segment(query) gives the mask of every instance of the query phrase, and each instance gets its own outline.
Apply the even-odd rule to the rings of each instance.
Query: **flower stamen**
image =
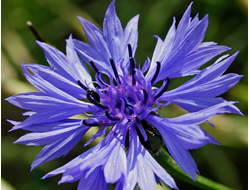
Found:
[[[108,111],[107,109],[105,112],[105,116],[106,115],[108,119],[115,121],[119,121],[120,119],[121,118],[111,116]]]
[[[130,74],[132,77],[132,84],[135,85],[136,83],[135,76],[134,78],[135,73],[135,69],[134,71],[135,67],[135,61],[133,57],[132,56],[132,49],[131,44],[128,44],[129,59],[130,61]]]
[[[89,101],[95,105],[103,109],[108,109],[107,107],[101,104],[100,103],[100,97],[98,93],[93,90],[89,89],[83,84],[78,80],[77,82],[79,86],[85,90],[86,92],[86,96]]]
[[[132,84],[135,85],[136,83],[135,76],[134,78],[135,72],[134,68],[135,70],[135,62],[133,57],[131,57],[129,58],[130,62],[130,74],[132,77]]]
[[[166,82],[164,87],[162,89],[154,98],[154,100],[158,99],[167,89],[169,87],[170,81],[170,79],[171,78],[167,77],[165,82]]]
[[[125,108],[124,113],[128,115],[130,115],[134,114],[133,106],[130,105],[126,103],[125,106]]]
[[[97,74],[98,72],[99,74],[99,70],[98,69],[92,60],[89,60],[89,62],[91,66]]]
[[[147,103],[148,99],[148,94],[146,90],[144,89],[142,89],[144,95],[144,99],[142,103],[142,105],[145,105]]]
[[[100,108],[104,109],[108,109],[107,107],[99,103],[100,102],[100,98],[98,94],[99,93],[97,93],[94,91],[90,89],[88,89],[87,92],[87,99],[92,103]]]
[[[83,121],[82,119],[82,124],[85,124],[83,125],[91,127],[94,126],[100,126],[105,124],[105,122],[103,121],[98,121],[90,122],[86,121],[90,119],[88,119],[84,119]]]
[[[105,84],[109,84],[108,83],[104,77],[103,78],[102,74],[98,69],[92,60],[89,60],[91,66],[98,75],[98,77],[100,77],[106,87],[107,85]]]
[[[86,91],[88,90],[88,88],[78,80],[77,82],[80,87]]]
[[[129,57],[130,57],[134,56],[132,54],[132,48],[131,44],[128,44],[128,49]]]
[[[87,98],[88,96],[92,98],[90,99],[92,99],[98,103],[100,103],[100,97],[97,92],[94,91],[90,89],[89,89],[85,92],[87,92]]]
[[[159,73],[161,67],[161,63],[157,61],[156,63],[157,65],[155,73],[151,81],[152,86],[153,85]]]
[[[110,63],[116,78],[117,79],[119,84],[121,83],[120,80],[117,70],[115,66],[114,60],[112,58],[108,59],[110,60]]]

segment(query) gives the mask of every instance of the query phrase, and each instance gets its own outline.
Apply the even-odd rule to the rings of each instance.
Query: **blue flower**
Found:
[[[142,68],[134,59],[137,46],[138,35],[137,28],[139,15],[131,19],[124,30],[115,11],[114,0],[110,5],[106,13],[103,25],[103,32],[91,23],[79,17],[90,44],[74,39],[70,36],[67,42],[65,55],[50,45],[37,41],[38,45],[44,50],[46,58],[50,66],[44,66],[36,64],[21,64],[26,78],[40,92],[31,92],[15,95],[6,99],[12,104],[28,111],[23,114],[29,118],[22,122],[10,121],[14,126],[11,130],[21,129],[31,131],[14,142],[31,146],[45,145],[32,164],[31,170],[44,163],[65,155],[78,143],[89,129],[94,126],[100,126],[99,130],[84,146],[88,145],[96,138],[106,135],[103,141],[77,157],[63,166],[47,174],[44,178],[59,174],[63,175],[59,183],[73,182],[79,180],[78,189],[108,189],[109,183],[116,183],[116,189],[131,190],[138,185],[142,190],[155,189],[155,183],[161,183],[160,179],[171,188],[178,189],[173,179],[154,159],[150,154],[157,154],[164,141],[169,152],[183,170],[195,180],[196,175],[199,171],[189,151],[209,144],[220,144],[198,125],[207,121],[216,114],[231,113],[241,114],[238,108],[233,105],[237,102],[230,102],[218,97],[235,85],[243,77],[236,74],[223,74],[238,54],[222,56],[210,66],[202,70],[198,69],[203,65],[216,56],[229,49],[225,46],[220,46],[213,42],[203,42],[208,23],[208,15],[200,21],[197,14],[194,18],[190,17],[191,3],[176,28],[175,17],[164,41],[156,36],[157,42],[152,58],[146,60]],[[157,109],[170,104],[175,104],[190,112],[184,115],[174,118],[163,118],[157,114]],[[167,91],[172,78],[194,75],[194,77],[175,89]],[[93,80],[84,62],[90,65],[95,70],[95,80]],[[71,118],[72,116],[83,113],[91,117],[81,120]],[[158,88],[153,85],[162,80],[162,86]],[[106,133],[109,127],[111,132]]]

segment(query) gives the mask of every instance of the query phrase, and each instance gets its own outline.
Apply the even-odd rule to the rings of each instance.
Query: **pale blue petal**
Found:
[[[176,22],[175,18],[173,18],[173,22],[171,27],[168,32],[164,41],[164,43],[161,39],[161,38],[155,35],[154,37],[158,38],[157,39],[157,43],[153,53],[153,57],[152,58],[150,67],[148,72],[146,76],[147,79],[150,80],[152,79],[155,72],[156,66],[156,62],[159,61],[162,65],[162,61],[168,57],[172,51],[173,41],[174,43],[176,32],[176,28],[175,26]]]
[[[138,38],[138,23],[139,15],[137,15],[131,19],[128,23],[124,30],[124,35],[122,40],[121,41],[121,57],[119,58],[124,58],[124,62],[127,66],[128,68],[129,59],[128,48],[128,44],[130,44],[132,48],[132,53],[134,57],[137,48]],[[117,66],[119,66],[118,64]]]
[[[198,125],[204,122],[215,115],[220,114],[226,113],[227,111],[223,108],[234,104],[236,102],[224,102],[219,104],[218,104],[208,108],[201,110],[197,112],[190,113],[173,118],[168,118],[170,119],[161,118],[165,121],[172,124],[193,125]],[[153,117],[152,115],[151,117]]]
[[[95,151],[101,148],[101,144],[99,144],[92,148],[86,151],[82,154],[72,160],[66,164],[50,172],[43,177],[41,178],[44,179],[53,176],[63,173],[62,179],[65,175],[66,176],[70,175],[74,177],[75,180],[78,180],[80,178],[81,174],[79,165],[81,164],[83,159],[90,155]],[[65,180],[64,182],[60,182],[62,183],[67,182],[69,181]],[[76,175],[79,177],[77,177],[73,176]]]
[[[127,166],[126,155],[125,150],[123,145],[118,141],[116,145],[113,149],[103,169],[104,171],[105,181],[108,183],[114,183],[119,180],[122,176],[123,175],[127,176],[127,171],[126,164]]]
[[[34,146],[50,144],[66,137],[66,136],[70,136],[73,133],[80,129],[86,131],[90,128],[89,127],[81,126],[80,127],[79,124],[76,126],[71,126],[71,127],[54,130],[47,132],[33,133],[29,133],[21,137],[16,141],[13,143],[24,144],[30,146]]]
[[[222,98],[212,98],[194,97],[184,98],[186,97],[180,98],[182,97],[171,100],[172,102],[178,105],[184,109],[190,112],[194,112],[199,111],[206,108],[225,102],[228,102]],[[226,110],[225,112],[231,113],[242,114],[238,108],[234,105],[229,105],[224,107],[225,111]]]
[[[142,155],[138,155],[137,160],[138,166],[137,164],[138,170],[138,186],[139,186],[141,190],[150,190],[155,189],[155,185],[154,174],[151,168],[150,169],[150,165],[148,165],[145,159]]]
[[[55,130],[57,130],[70,127],[73,126],[80,125],[82,120],[74,119],[64,119],[62,120],[50,123],[44,123],[31,125],[27,127],[25,127],[25,131],[26,130],[38,133],[41,132],[49,132]],[[21,124],[20,123],[20,122],[17,123],[13,125]]]
[[[56,110],[84,108],[86,106],[83,104],[81,104],[73,102],[65,101],[60,99],[45,95],[44,93],[36,92],[25,92],[27,93],[23,93],[19,94],[6,98],[7,101],[12,104],[23,109],[30,110],[34,110],[32,111],[39,112],[44,111],[44,112],[48,111],[51,112],[51,110]]]
[[[55,110],[44,112],[38,113],[34,115],[31,116],[21,123],[16,125],[11,129],[14,130],[19,129],[21,128],[25,130],[29,130],[32,125],[37,125],[46,123],[59,121],[64,119],[75,115],[80,114],[84,111],[83,110],[82,108],[72,108],[70,109],[65,109]],[[46,119],[46,120],[44,119],[45,117]]]
[[[88,106],[92,106],[91,104],[85,103],[71,96],[65,92],[55,87],[55,86],[43,79],[38,75],[32,75],[27,71],[26,67],[22,64],[23,69],[24,73],[25,76],[28,81],[35,87],[40,91],[50,96],[54,97],[59,98],[62,100],[78,103],[82,105]]]
[[[95,190],[107,190],[109,189],[109,185],[108,184],[105,180],[101,167],[97,167],[92,170],[89,171],[80,179],[77,190]]]
[[[47,145],[42,149],[33,162],[31,166],[31,170],[46,162],[53,160],[59,157],[64,156],[79,142],[85,133],[88,130],[83,128],[79,130],[62,139],[59,140],[54,143]]]
[[[187,149],[183,148],[179,141],[174,137],[172,135],[165,132],[159,128],[158,128],[164,140],[166,146],[171,155],[175,160],[184,172],[186,172],[195,182],[196,176],[196,172],[199,173],[198,169],[191,155]]]
[[[113,73],[109,71],[111,70],[109,59],[112,56],[108,55],[107,54],[105,58],[105,54],[102,54],[98,52],[98,51],[88,44],[84,42],[78,41],[80,40],[73,39],[74,47],[77,52],[84,61],[89,64],[90,59],[92,61],[93,61],[97,68],[101,71],[105,71],[108,73],[114,74]]]
[[[28,68],[31,72],[40,77],[45,81],[46,81],[49,83],[50,83],[59,89],[74,97],[78,99],[81,99],[86,98],[85,95],[86,94],[84,90],[77,84],[77,80],[73,81],[69,80],[63,76],[56,72],[51,68],[46,66],[35,64],[26,64],[25,67]]]
[[[195,51],[192,51],[186,55],[183,59],[179,60],[178,63],[171,66],[171,74],[175,77],[179,77],[189,75],[193,73],[194,74],[198,73],[200,71],[196,70],[202,66],[202,65],[206,63],[213,58],[218,55],[230,49],[231,48],[229,48],[225,46],[219,46],[214,44],[209,46],[205,46],[204,48],[204,44],[207,42],[205,42],[200,45],[199,45]],[[180,66],[181,68],[181,73],[180,70]]]
[[[44,51],[46,59],[50,65],[52,69],[56,70],[55,71],[63,76],[68,79],[72,81],[74,81],[73,75],[74,76],[67,59],[65,55],[61,52],[52,46],[46,43],[38,41],[36,41],[37,43]]]
[[[98,52],[101,57],[102,57],[106,64],[109,64],[109,60],[108,60],[111,56],[110,52],[109,51],[109,47],[106,42],[102,33],[100,29],[95,26],[95,25],[88,21],[80,17],[78,17],[83,27],[88,39],[91,46],[92,47],[93,47],[96,52]]]
[[[74,49],[74,45],[72,37],[72,35],[71,34],[68,40],[66,40],[67,44],[66,49],[68,60],[71,67],[71,69],[74,73],[73,77],[78,81],[79,80],[88,84],[94,85],[91,84],[92,80],[91,76],[88,70],[84,64],[82,63]]]
[[[155,174],[156,175],[155,178],[157,183],[160,184],[161,184],[159,179],[160,179],[166,184],[170,187],[174,189],[178,189],[178,188],[174,180],[169,173],[167,173],[165,169],[160,166],[162,165],[159,165],[153,157],[148,153],[146,155],[147,160],[146,158],[147,163],[144,163],[148,165],[149,165],[152,170]]]
[[[121,41],[123,37],[123,29],[119,19],[116,14],[115,7],[115,1],[112,1],[107,10],[105,16],[103,24],[103,35],[107,44],[107,45],[109,48],[111,56],[113,59],[116,64],[121,56],[120,45],[121,47]]]
[[[176,38],[177,40],[175,41],[179,42],[175,44],[178,45],[178,44],[184,37],[187,31],[188,27],[187,27],[189,24],[191,11],[191,7],[193,3],[190,3],[190,4],[183,15],[178,25],[176,33]]]

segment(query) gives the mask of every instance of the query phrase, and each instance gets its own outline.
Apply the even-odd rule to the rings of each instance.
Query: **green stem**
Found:
[[[215,182],[202,176],[197,174],[196,177],[196,181],[193,181],[191,177],[187,174],[181,170],[181,169],[171,156],[167,153],[167,151],[162,148],[159,152],[159,155],[155,156],[155,158],[162,167],[166,169],[167,172],[171,174],[171,175],[180,179],[186,182],[198,187],[202,189],[209,190],[234,190],[221,184]]]

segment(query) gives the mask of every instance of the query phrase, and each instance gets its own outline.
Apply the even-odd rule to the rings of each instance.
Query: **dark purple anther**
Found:
[[[132,77],[132,84],[135,85],[136,83],[135,76],[134,78],[135,72],[134,68],[135,70],[135,62],[133,57],[131,57],[129,58],[130,62],[130,74]]]
[[[116,78],[117,79],[119,84],[121,83],[119,77],[115,64],[113,59],[112,58],[108,59],[110,60],[110,63]]]
[[[132,53],[132,49],[131,44],[128,44],[128,49],[129,57],[133,57]]]
[[[89,101],[95,105],[103,109],[107,109],[107,107],[101,104],[100,103],[100,97],[97,92],[96,92],[93,90],[89,89],[78,80],[77,82],[79,86],[85,90],[86,92],[86,96]]]
[[[88,88],[78,80],[77,82],[80,87],[86,91],[88,90]]]
[[[83,124],[90,127],[95,126],[100,126],[105,124],[105,122],[103,121],[99,121],[95,118],[89,118],[82,120],[82,124]]]
[[[120,119],[121,118],[111,116],[108,111],[109,110],[106,110],[105,115],[106,115],[108,119],[115,121],[119,121]]]
[[[157,65],[155,73],[151,81],[151,85],[153,85],[159,73],[161,67],[161,63],[160,62],[156,62]]]
[[[132,77],[132,84],[135,85],[136,83],[135,76],[134,78],[135,73],[135,69],[134,71],[135,67],[135,61],[132,55],[132,48],[130,44],[128,44],[128,49],[130,64],[130,74]]]
[[[96,66],[92,60],[89,60],[90,64],[94,70],[98,75],[99,77],[99,74],[101,79],[104,83],[105,86],[105,84],[109,84],[108,83],[104,77],[103,77],[101,73]],[[107,86],[108,85],[106,85],[106,86]]]
[[[95,105],[103,109],[107,109],[107,107],[99,103],[100,102],[100,98],[98,94],[99,93],[97,93],[94,91],[89,89],[88,91],[87,89],[87,95],[86,95],[88,100]]]
[[[89,60],[90,64],[97,74],[98,72],[99,74],[99,70],[98,69],[92,60]]]
[[[145,105],[147,102],[148,98],[148,94],[146,90],[145,89],[141,89],[143,90],[144,98],[142,105]]]
[[[170,82],[170,78],[168,77],[167,77],[165,85],[161,91],[154,97],[154,100],[158,99],[167,89],[169,86]]]

